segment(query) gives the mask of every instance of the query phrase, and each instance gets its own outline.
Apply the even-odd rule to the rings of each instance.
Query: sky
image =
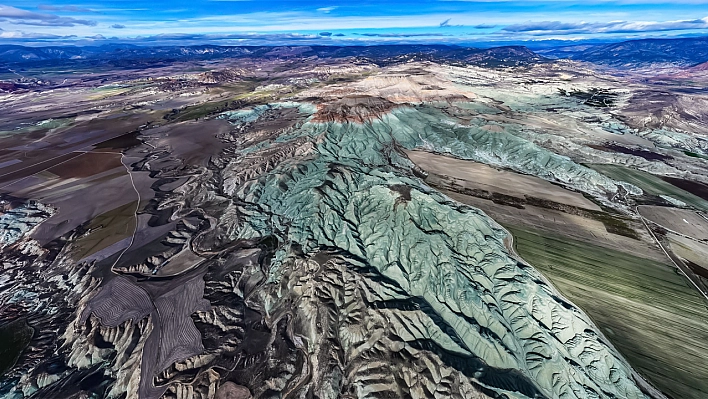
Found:
[[[436,43],[468,45],[478,43],[549,43],[562,40],[572,43],[588,41],[605,42],[651,37],[679,37],[708,35],[708,0],[521,0],[410,0],[392,1],[352,0],[347,2],[315,0],[61,0],[0,0],[0,44],[23,44],[36,45],[59,44],[93,45],[111,43],[170,45],[201,44],[246,45],[281,44],[338,45],[394,43]]]

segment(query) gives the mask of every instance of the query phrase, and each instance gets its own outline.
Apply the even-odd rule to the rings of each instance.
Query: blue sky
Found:
[[[0,1],[0,43],[55,43],[98,44],[109,42],[128,42],[138,44],[192,44],[205,43],[228,44],[362,44],[385,43],[434,43],[471,44],[483,42],[506,42],[541,41],[553,39],[610,41],[634,38],[708,35],[708,0],[584,0],[417,0],[389,1],[353,0],[348,2],[283,0],[278,1],[258,0],[24,0]]]

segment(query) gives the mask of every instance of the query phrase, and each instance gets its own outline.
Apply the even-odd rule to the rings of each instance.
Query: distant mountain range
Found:
[[[30,47],[15,45],[0,46],[0,63],[7,65],[42,65],[70,61],[82,62],[89,61],[115,62],[120,61],[171,61],[200,59],[215,59],[231,57],[276,58],[301,57],[336,58],[352,57],[365,59],[378,64],[385,64],[413,60],[424,60],[468,63],[492,66],[510,66],[542,61],[546,59],[523,46],[506,46],[485,49],[442,45],[390,45],[368,46],[219,46],[214,45],[149,47],[129,45],[108,45],[93,47],[58,46],[54,47]]]
[[[190,46],[158,46],[154,47],[123,44],[113,44],[89,47],[63,46],[33,47],[14,45],[0,45],[0,63],[8,68],[57,65],[69,62],[88,63],[102,63],[120,67],[130,67],[138,64],[227,58],[232,57],[275,58],[307,57],[330,58],[359,58],[382,65],[410,61],[431,61],[488,66],[516,66],[546,61],[550,58],[564,58],[623,68],[637,68],[672,65],[683,67],[691,67],[708,61],[708,37],[693,38],[633,40],[609,44],[581,44],[539,49],[535,52],[523,46],[511,46],[480,48],[440,45],[388,45],[366,46],[220,46],[212,45]]]
[[[650,39],[634,40],[611,44],[594,46],[570,56],[569,58],[618,67],[644,67],[656,64],[673,64],[679,66],[691,66],[708,61],[708,36],[698,38],[660,39]]]
[[[139,59],[178,58],[221,56],[238,56],[250,52],[244,47],[221,47],[217,46],[155,47],[127,45],[111,45],[79,47],[75,46],[64,46],[32,47],[16,45],[0,45],[0,62],[8,64],[28,64],[46,61],[65,60],[99,60]]]

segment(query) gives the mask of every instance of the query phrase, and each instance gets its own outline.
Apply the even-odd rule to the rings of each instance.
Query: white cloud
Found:
[[[0,5],[0,18],[7,18],[11,23],[24,25],[47,26],[60,26],[71,27],[77,25],[83,25],[92,26],[97,25],[95,21],[84,20],[68,17],[63,17],[53,14],[37,13],[6,5]]]
[[[93,10],[86,8],[70,5],[62,6],[44,5],[40,5],[36,7],[41,10],[54,11],[58,11],[81,12],[94,12]]]
[[[63,36],[51,34],[30,32],[16,31],[0,31],[0,39],[58,39],[75,38],[75,35]]]
[[[412,33],[408,34],[404,33],[362,33],[357,35],[369,37],[394,38],[400,38],[423,37],[437,37],[450,36],[445,34],[435,33]]]
[[[519,24],[515,24],[504,27],[501,31],[541,35],[556,34],[566,34],[589,33],[595,34],[602,33],[627,33],[668,31],[685,30],[708,29],[708,17],[700,19],[671,21],[637,21],[633,22],[627,21],[593,22],[570,22],[552,21],[530,22]]]

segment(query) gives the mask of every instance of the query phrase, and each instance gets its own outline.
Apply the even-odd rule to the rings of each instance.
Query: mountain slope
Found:
[[[672,64],[678,66],[689,66],[708,61],[708,36],[698,38],[662,39],[650,39],[634,40],[611,44],[592,47],[571,57],[574,59],[618,67],[644,67],[659,64]]]

